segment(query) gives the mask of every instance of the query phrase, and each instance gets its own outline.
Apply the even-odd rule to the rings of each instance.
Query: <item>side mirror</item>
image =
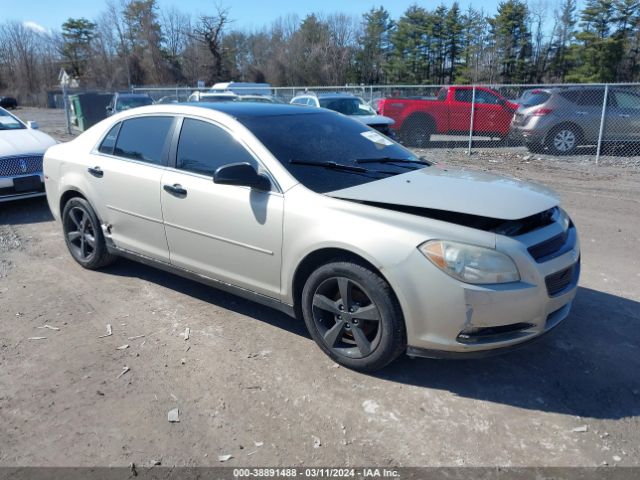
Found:
[[[244,162],[242,163],[235,163],[224,165],[218,168],[214,173],[213,179],[214,183],[241,186],[247,186],[257,190],[268,191],[271,187],[271,183],[267,177],[258,173],[255,168],[248,163]]]
[[[37,122],[35,121],[28,121],[27,123],[27,127],[30,129],[36,130],[39,129],[39,126]]]

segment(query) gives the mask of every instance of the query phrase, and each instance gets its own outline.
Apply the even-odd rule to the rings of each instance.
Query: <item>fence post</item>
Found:
[[[596,166],[599,162],[599,157],[600,159],[602,141],[605,119],[606,108],[608,101],[608,90],[609,84],[605,84],[605,87],[603,101],[600,126],[599,131],[597,146],[596,159]]]
[[[472,88],[472,100],[471,104],[470,125],[469,133],[468,148],[468,155],[471,156],[472,152],[472,138],[474,126],[475,107],[476,87],[475,83]]]

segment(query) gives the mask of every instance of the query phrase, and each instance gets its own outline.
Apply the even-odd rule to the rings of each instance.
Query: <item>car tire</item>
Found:
[[[86,269],[97,269],[111,264],[118,258],[108,251],[98,218],[88,201],[80,197],[73,197],[64,206],[62,217],[63,232],[67,248],[76,262]]]
[[[301,302],[304,320],[308,330],[313,339],[328,356],[341,365],[358,371],[373,371],[381,369],[395,359],[406,350],[406,334],[404,321],[399,304],[389,284],[378,274],[367,267],[350,261],[342,261],[338,260],[321,266],[310,275],[303,288]]]
[[[574,153],[580,142],[580,132],[576,127],[569,125],[560,125],[552,130],[547,137],[545,143],[552,155],[569,155]]]
[[[404,122],[400,132],[404,144],[411,147],[420,148],[427,148],[429,145],[431,140],[431,136],[434,132],[433,122],[429,118],[422,116],[414,116],[406,119]]]

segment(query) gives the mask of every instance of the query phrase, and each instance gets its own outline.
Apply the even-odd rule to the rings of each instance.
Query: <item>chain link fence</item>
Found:
[[[409,147],[431,149],[460,149],[469,155],[485,149],[503,149],[507,152],[527,152],[526,155],[545,155],[598,163],[604,157],[614,162],[619,158],[640,166],[640,84],[571,84],[549,85],[501,85],[412,85],[297,87],[271,87],[265,96],[263,90],[257,93],[255,87],[234,86],[231,92],[215,92],[208,88],[176,87],[136,87],[131,90],[137,93],[147,93],[158,103],[197,101],[261,100],[288,103],[297,98],[297,103],[319,106],[324,99],[346,94],[359,98],[378,114],[391,118],[394,122],[390,131],[397,139]]]

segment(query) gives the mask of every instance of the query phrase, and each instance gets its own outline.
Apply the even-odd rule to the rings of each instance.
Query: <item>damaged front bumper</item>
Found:
[[[464,283],[446,275],[417,253],[388,273],[402,285],[395,289],[402,307],[407,328],[408,355],[435,358],[466,358],[491,355],[522,346],[530,342],[553,329],[568,316],[577,288],[580,273],[579,242],[575,228],[566,237],[566,243],[553,254],[537,260],[530,254],[530,249],[558,235],[558,224],[553,224],[540,230],[518,237],[498,236],[496,248],[511,257],[518,267],[522,279],[518,282],[490,285],[476,285]]]

